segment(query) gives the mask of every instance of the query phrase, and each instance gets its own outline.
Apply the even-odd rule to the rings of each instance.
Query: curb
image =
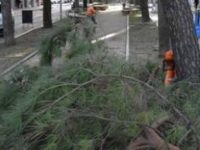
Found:
[[[15,38],[18,38],[27,34],[30,32],[31,32],[37,29],[42,28],[42,25],[40,25],[40,26],[32,28],[31,29],[26,31],[21,34],[15,36]]]
[[[39,51],[37,50],[33,52],[21,60],[12,65],[1,73],[0,76],[1,77],[5,76],[7,74],[16,68],[20,65],[22,64],[31,58],[38,54]]]
[[[28,60],[36,55],[39,51],[40,50],[35,50],[37,51],[34,51],[27,56],[22,59],[18,61],[14,64],[12,65],[1,73],[0,76],[1,77],[5,76],[7,74],[16,68],[20,65],[27,61]],[[16,36],[14,37],[17,38],[18,38],[27,34],[30,32],[31,32],[42,27],[42,25],[39,26],[34,28],[33,28],[23,33]]]

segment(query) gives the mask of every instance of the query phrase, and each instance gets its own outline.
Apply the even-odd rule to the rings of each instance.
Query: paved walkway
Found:
[[[121,5],[117,5],[110,7],[110,9],[108,11],[104,12],[100,12],[97,16],[98,25],[97,32],[97,37],[103,37],[107,38],[105,41],[105,43],[109,50],[114,54],[121,56],[125,59],[126,47],[126,36],[127,20],[127,16],[123,16],[121,12]]]
[[[143,64],[149,62],[155,62],[155,63],[160,61],[158,58],[158,29],[156,25],[156,23],[148,23],[146,24],[133,24],[130,29],[130,57],[135,63],[139,64]]]
[[[143,50],[146,48],[144,47],[140,48],[138,47],[144,44],[141,42],[147,43],[142,37],[139,39],[136,37],[140,34],[139,29],[136,34],[130,30],[131,39],[131,44],[127,46],[127,17],[122,15],[121,12],[121,5],[113,5],[115,6],[110,6],[108,10],[103,12],[99,12],[97,15],[97,23],[98,21],[96,39],[103,39],[105,40],[105,44],[113,55],[116,55],[125,60],[127,52],[126,53],[127,47],[128,46],[130,46],[130,56],[129,56],[131,60],[134,58],[136,53],[144,53],[148,52],[151,53],[151,52],[148,47],[147,50],[143,51],[140,50],[144,49]],[[31,59],[24,64],[32,65],[30,66],[38,65],[39,61],[39,56],[37,55]],[[154,42],[157,39],[150,37],[147,36],[146,40],[150,39],[152,39],[147,42],[150,46],[153,38]],[[11,62],[9,66],[7,65],[6,69],[7,68],[17,62],[13,59],[14,60],[8,60]],[[8,61],[6,59],[2,61]],[[138,40],[142,40],[142,42],[141,41],[136,41]],[[1,65],[0,63],[0,68],[2,68]],[[148,36],[148,31],[146,33]],[[134,35],[131,34],[134,33]],[[21,59],[23,58],[22,56]],[[1,72],[3,71],[2,69]]]
[[[129,60],[141,64],[150,61],[157,62],[159,61],[158,56],[158,32],[157,28],[158,24],[158,18],[157,14],[153,13],[150,13],[150,16],[153,22],[145,24],[138,21],[131,21],[131,18],[129,22],[127,22],[127,16],[123,16],[121,13],[121,5],[115,5],[110,8],[107,12],[103,12],[99,14],[97,20],[99,24],[98,26],[99,28],[99,33],[96,35],[99,37],[106,35],[114,36],[110,38],[105,41],[106,44],[112,53],[119,56],[123,59]],[[127,36],[127,27],[129,28],[129,32]],[[126,25],[129,24],[128,26]]]
[[[122,57],[124,59],[125,59],[126,47],[126,33],[127,21],[126,23],[127,17],[122,15],[121,12],[121,5],[114,5],[116,6],[111,6],[107,11],[99,12],[98,13],[96,18],[97,22],[98,22],[96,31],[97,33],[95,37],[95,40],[101,40],[105,41],[105,45],[112,54]],[[38,65],[40,57],[37,54],[34,58],[27,62],[25,63],[32,66]],[[58,61],[57,59],[53,65],[59,65],[56,63],[60,63],[59,59]]]
[[[42,27],[43,16],[42,12],[43,6],[39,6],[41,7],[28,8],[24,9],[19,9],[13,10],[14,19],[15,23],[15,36],[16,38],[31,31],[32,30]],[[33,14],[33,23],[31,24],[22,24],[22,10],[32,10]],[[55,22],[59,21],[60,19],[60,5],[54,4],[56,5],[52,5],[52,21]],[[64,18],[65,16],[65,12],[71,8],[71,4],[67,3],[69,4],[63,4],[62,15]],[[4,41],[4,40],[1,36],[0,38],[0,43],[3,43]]]

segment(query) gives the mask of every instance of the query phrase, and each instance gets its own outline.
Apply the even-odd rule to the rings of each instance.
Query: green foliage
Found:
[[[151,90],[136,82],[123,78],[123,76],[140,79],[147,82],[150,75],[156,67],[154,64],[149,63],[145,66],[138,68],[133,64],[124,62],[112,56],[101,54],[104,49],[99,44],[93,45],[79,41],[81,45],[86,45],[83,53],[79,45],[74,45],[74,56],[56,70],[54,70],[50,67],[26,68],[21,69],[12,75],[8,81],[1,81],[0,88],[0,149],[26,149],[33,150],[37,149],[48,150],[61,150],[66,149],[79,150],[93,150],[102,148],[108,150],[118,150],[125,149],[128,145],[129,141],[137,137],[143,125],[151,125],[159,119],[167,115],[173,115],[177,119],[175,124],[169,125],[162,131],[166,140],[173,144],[177,144],[187,131],[187,124],[180,118],[171,112],[171,107],[162,100]],[[190,118],[191,122],[196,122],[199,112],[199,88],[185,83],[178,83],[165,90],[160,80],[160,72],[151,83],[154,87],[164,95],[179,109]],[[183,149],[187,149],[191,143],[194,145],[195,138],[191,138],[189,134],[190,140],[183,140]],[[197,123],[198,130],[200,128]],[[82,85],[88,82],[88,84]],[[92,82],[88,81],[95,80]]]
[[[95,149],[100,147],[103,139],[104,139],[106,135],[109,140],[105,143],[104,147],[111,150],[118,149],[124,149],[127,145],[130,139],[138,134],[138,128],[137,124],[142,123],[146,123],[150,124],[153,120],[152,118],[156,118],[156,114],[145,115],[147,122],[142,120],[143,116],[137,115],[139,111],[135,111],[132,101],[138,94],[136,91],[140,92],[140,86],[125,85],[129,83],[120,79],[102,77],[95,82],[79,88],[73,93],[70,92],[79,86],[79,85],[92,79],[96,78],[96,75],[105,74],[132,75],[133,73],[128,69],[132,68],[132,64],[128,67],[122,67],[121,63],[116,59],[112,58],[109,56],[101,55],[97,52],[92,55],[87,52],[67,62],[60,69],[55,72],[51,68],[45,67],[37,68],[37,71],[26,69],[23,74],[19,75],[21,79],[25,79],[30,84],[19,84],[19,82],[12,82],[14,88],[16,85],[16,92],[15,100],[6,105],[9,105],[7,110],[2,111],[0,118],[2,120],[0,124],[0,138],[1,148],[6,149],[18,146],[21,148],[36,149],[81,149],[85,150],[90,149]],[[60,101],[52,106],[52,104],[66,93],[71,93]],[[4,97],[9,98],[9,95]]]
[[[87,24],[83,24],[83,29],[79,27],[80,29],[75,29],[78,28],[78,27],[71,25],[73,24],[68,20],[67,24],[66,22],[65,22],[56,28],[56,30],[51,34],[47,36],[42,40],[40,49],[41,55],[41,65],[47,65],[51,66],[52,65],[53,57],[56,56],[61,56],[62,51],[60,47],[64,47],[67,42],[70,44],[70,49],[66,57],[69,58],[75,57],[75,56],[86,53],[90,53],[96,49],[99,44],[91,44],[90,40],[91,34],[91,33],[95,32],[90,30],[94,30],[92,29]]]
[[[199,87],[186,83],[178,83],[171,87],[166,89],[162,84],[161,77],[162,73],[155,74],[153,80],[149,81],[149,77],[155,69],[156,65],[149,62],[144,66],[137,67],[131,62],[125,62],[107,53],[100,43],[93,45],[86,41],[76,37],[75,41],[70,39],[71,44],[71,52],[67,57],[72,59],[67,59],[65,63],[55,70],[50,67],[24,68],[17,71],[6,81],[0,81],[0,149],[14,149],[19,150],[23,149],[32,150],[38,149],[45,150],[94,150],[102,148],[106,150],[119,150],[126,149],[130,141],[138,136],[141,132],[141,126],[150,126],[160,118],[167,115],[172,115],[175,121],[163,128],[163,138],[173,144],[177,144],[189,129],[189,125],[184,122],[182,118],[173,112],[171,105],[159,97],[153,90],[134,80],[135,78],[153,85],[156,91],[168,98],[171,103],[190,119],[191,123],[194,123],[198,130],[195,134],[199,134],[200,125],[196,121],[199,116]],[[57,50],[65,43],[67,38],[74,36],[67,31],[72,31],[70,27],[63,32],[59,31],[49,38],[44,45],[43,57],[46,57],[48,53],[51,53],[47,60],[52,60],[52,52]],[[191,149],[195,147],[193,135],[189,133],[188,140],[183,140],[182,149]],[[69,35],[64,34],[69,33]]]
[[[0,86],[0,110],[8,109],[8,107],[12,105],[12,103],[16,101],[16,97],[19,96],[24,96],[24,93],[29,89],[32,84],[32,82],[38,78],[37,68],[31,68],[25,67],[21,69],[16,71],[13,73],[8,81],[4,80],[5,81],[1,81]]]
[[[69,21],[67,22],[65,22],[58,27],[55,31],[43,39],[41,44],[40,51],[42,56],[41,57],[41,65],[50,65],[52,64],[53,56],[60,56],[61,54],[61,47],[64,46],[65,46],[66,42],[69,37],[70,33],[73,30],[72,25]]]
[[[89,150],[94,149],[93,145],[93,141],[91,140],[84,139],[80,140],[77,146],[78,147],[73,148],[76,150],[81,150],[79,149],[84,150]]]
[[[74,39],[71,43],[70,53],[67,53],[69,54],[65,57],[71,58],[75,56],[80,55],[86,53],[90,53],[96,49],[96,46],[92,44],[86,40],[80,39]]]
[[[177,125],[173,127],[169,130],[168,129],[168,133],[166,134],[168,134],[167,139],[168,137],[168,141],[175,143],[179,143],[178,142],[184,135],[187,131],[187,130],[184,126],[178,125]]]

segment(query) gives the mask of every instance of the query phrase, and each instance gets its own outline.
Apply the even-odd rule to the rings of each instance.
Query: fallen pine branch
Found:
[[[152,148],[158,150],[179,150],[181,149],[173,145],[168,143],[159,136],[152,128],[146,127],[143,129],[144,131],[145,136],[141,136],[136,139],[137,140],[132,141],[128,147],[128,150],[141,150],[147,148]]]
[[[140,84],[154,92],[158,97],[162,99],[162,101],[163,101],[168,104],[175,113],[186,122],[186,125],[190,127],[195,136],[196,141],[198,149],[199,150],[200,146],[200,139],[196,128],[195,127],[187,117],[177,108],[176,108],[174,104],[172,103],[164,96],[152,86],[147,83],[140,80],[136,78],[128,76],[122,75],[100,75],[96,77],[79,85],[73,89],[69,92],[60,97],[51,103],[46,106],[46,108],[39,112],[28,120],[28,121],[25,125],[25,126],[29,123],[35,118],[46,112],[50,109],[52,108],[58,103],[62,100],[75,92],[81,88],[85,86],[89,85],[102,78],[113,78],[127,80],[139,83]],[[98,117],[96,118],[103,119],[109,121],[114,121],[111,119],[106,119],[102,117],[96,116],[95,115],[92,117]],[[117,122],[123,122],[125,121],[121,121],[115,120]]]
[[[159,92],[152,86],[147,83],[140,80],[136,78],[128,76],[122,75],[121,76],[115,75],[104,75],[108,77],[121,78],[125,79],[139,83],[152,91],[165,102],[167,103],[176,114],[186,122],[186,126],[190,127],[193,132],[193,133],[195,136],[196,141],[197,145],[197,150],[200,150],[200,136],[196,133],[198,133],[196,128],[195,127],[191,122],[190,119],[186,118],[188,117],[186,116],[172,103],[164,96]]]

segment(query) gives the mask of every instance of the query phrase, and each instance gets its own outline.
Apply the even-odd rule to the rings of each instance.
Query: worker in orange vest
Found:
[[[93,5],[94,4],[89,4],[88,8],[87,9],[86,15],[91,19],[94,24],[97,24],[95,17],[96,15],[96,10]]]
[[[166,51],[164,55],[163,68],[166,74],[165,75],[165,79],[164,81],[165,85],[169,85],[173,83],[175,79],[176,73],[175,68],[174,55],[172,50],[167,50],[169,51]]]

